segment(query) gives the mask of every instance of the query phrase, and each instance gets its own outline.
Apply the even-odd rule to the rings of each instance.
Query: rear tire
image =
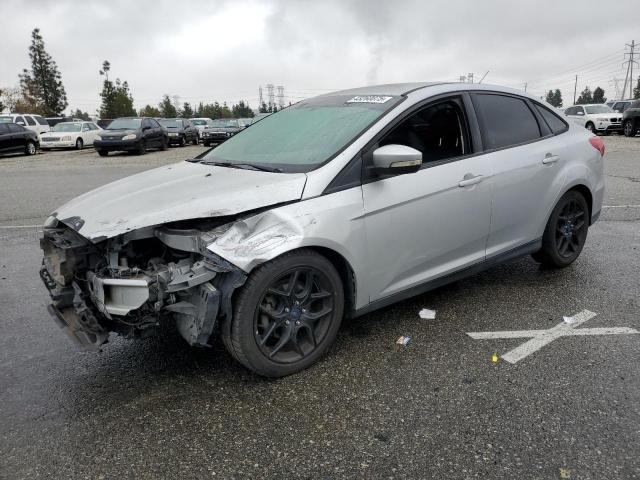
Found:
[[[82,150],[83,148],[84,147],[82,138],[78,138],[76,141],[76,145],[75,146],[76,150]]]
[[[626,137],[631,137],[635,136],[636,132],[636,129],[632,120],[626,120],[623,127],[623,132]]]
[[[568,266],[578,258],[586,241],[589,224],[590,214],[588,205],[583,195],[575,190],[571,190],[560,199],[554,208],[548,220],[542,239],[542,248],[532,256],[536,261],[550,268],[563,268]]]
[[[100,149],[98,149],[97,152],[99,156],[104,157],[108,156],[108,151]]]
[[[286,254],[256,268],[249,276],[246,282],[234,295],[233,318],[221,327],[222,339],[230,354],[245,367],[265,377],[281,377],[298,372],[312,365],[324,354],[335,339],[342,319],[344,307],[344,292],[340,277],[334,266],[323,256],[312,250],[300,250]]]
[[[191,145],[197,145],[199,144],[199,140],[197,135],[195,136],[194,136],[191,143],[193,144]]]
[[[32,141],[28,141],[25,147],[25,155],[30,156],[35,155],[37,152],[37,148],[34,142]]]

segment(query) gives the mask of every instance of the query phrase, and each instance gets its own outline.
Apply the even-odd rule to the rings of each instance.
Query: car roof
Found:
[[[405,95],[415,90],[445,83],[453,83],[451,82],[416,82],[412,83],[407,83],[385,84],[362,87],[336,91],[325,95],[389,95],[394,96]]]

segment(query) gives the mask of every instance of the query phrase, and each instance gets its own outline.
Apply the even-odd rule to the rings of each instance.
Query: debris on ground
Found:
[[[497,363],[499,358],[498,354],[496,353],[494,353],[491,358],[491,359],[493,363]]]
[[[404,346],[407,346],[411,339],[411,337],[402,335],[404,336],[400,336],[396,342],[396,344]]]
[[[419,313],[420,318],[424,319],[428,319],[432,320],[435,319],[436,313],[436,311],[425,308],[423,308]]]
[[[563,316],[563,319],[565,323],[570,324],[574,323],[575,321],[574,317],[571,317]]]

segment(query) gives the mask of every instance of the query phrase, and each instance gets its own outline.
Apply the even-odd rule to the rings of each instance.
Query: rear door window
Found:
[[[549,127],[553,134],[557,134],[562,133],[568,129],[568,124],[557,115],[550,110],[540,104],[534,103],[536,108],[546,123]]]
[[[35,126],[36,124],[35,120],[30,116],[25,116],[25,118],[27,122],[27,124],[31,126]]]
[[[49,125],[45,118],[44,118],[40,116],[33,116],[33,117],[37,122],[38,124],[47,126]]]
[[[524,99],[505,95],[480,93],[473,96],[473,100],[480,117],[483,141],[485,149],[498,149],[525,143],[539,139],[541,135],[541,131],[535,116]]]

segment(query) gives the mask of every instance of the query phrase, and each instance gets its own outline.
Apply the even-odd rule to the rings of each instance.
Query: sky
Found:
[[[473,71],[476,82],[488,71],[484,82],[524,89],[539,96],[551,88],[561,88],[566,106],[573,102],[574,75],[578,74],[578,88],[602,86],[610,99],[615,96],[614,78],[624,79],[626,70],[623,65],[626,42],[640,41],[640,0],[617,0],[605,9],[603,1],[545,0],[530,1],[484,0],[393,0],[221,0],[217,1],[111,0],[107,2],[59,0],[0,1],[0,31],[4,32],[0,60],[0,88],[17,86],[19,71],[29,66],[28,50],[32,28],[39,27],[48,51],[59,66],[71,109],[79,108],[93,115],[98,107],[102,79],[98,73],[104,59],[111,62],[110,77],[128,80],[137,109],[147,104],[157,105],[164,94],[179,96],[179,102],[248,101],[253,108],[258,108],[258,87],[265,84],[284,85],[287,103],[338,89],[377,84],[416,81],[455,81]]]

